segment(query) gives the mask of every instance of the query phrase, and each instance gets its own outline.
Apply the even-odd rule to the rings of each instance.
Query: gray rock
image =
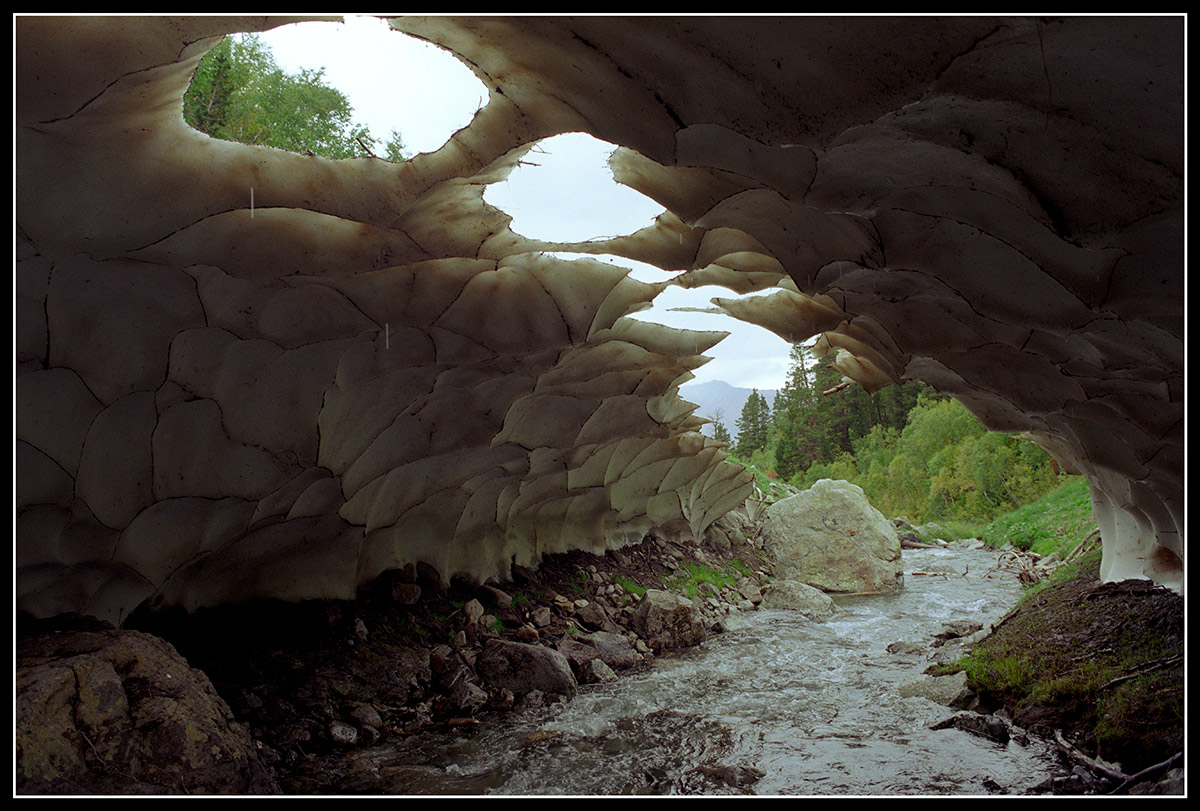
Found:
[[[762,589],[756,584],[749,582],[739,585],[739,590],[740,596],[754,604],[762,602]]]
[[[581,601],[585,604],[576,606],[576,615],[579,621],[590,628],[598,630],[611,630],[614,626],[607,611],[599,600],[591,601]]]
[[[566,656],[559,651],[541,646],[490,638],[476,660],[476,670],[481,679],[492,686],[509,690],[518,697],[536,689],[551,695],[572,695],[576,692],[578,684]]]
[[[637,655],[633,646],[625,636],[615,633],[600,631],[579,637],[579,641],[594,648],[598,652],[599,656],[611,669],[625,669],[633,666],[637,660]]]
[[[488,594],[496,607],[502,610],[511,607],[513,600],[512,596],[506,592],[494,586],[486,585],[481,589]]]
[[[701,643],[705,637],[704,626],[692,601],[680,595],[656,589],[649,589],[636,607],[632,619],[634,629],[639,635],[656,652],[666,649],[691,646]]]
[[[17,643],[15,716],[16,790],[18,794],[73,794],[174,793],[243,794],[279,793],[279,788],[257,755],[253,742],[204,674],[192,668],[167,642],[144,633],[94,628],[23,636]]]
[[[334,744],[345,747],[352,747],[356,745],[358,741],[358,731],[355,726],[346,722],[339,720],[334,720],[329,723],[327,731],[330,739]]]
[[[943,626],[943,630],[935,635],[933,646],[939,646],[950,640],[971,636],[981,630],[983,626],[981,623],[968,620],[960,620],[950,622]]]
[[[776,577],[796,580],[832,593],[885,593],[903,588],[903,568],[899,540],[895,526],[868,502],[861,488],[848,482],[824,479],[806,491],[775,503],[767,509],[763,522],[764,549],[773,561]]]
[[[480,618],[484,615],[485,610],[481,603],[476,599],[471,599],[466,602],[463,607],[463,611],[469,624],[473,625],[479,622]]]
[[[392,586],[392,598],[396,603],[404,605],[412,605],[419,602],[422,593],[419,585],[408,583],[394,583]]]
[[[372,706],[368,704],[359,704],[354,706],[350,713],[351,717],[360,728],[369,728],[377,730],[382,729],[383,725],[383,721],[377,710]]]
[[[454,706],[460,711],[470,714],[477,712],[488,703],[488,694],[476,684],[467,680],[461,680],[452,689],[449,697]]]
[[[822,620],[834,615],[836,609],[831,598],[819,590],[795,580],[775,580],[763,590],[763,598],[760,609],[798,611],[813,619]]]
[[[718,619],[714,626],[714,630],[720,633],[727,633],[742,630],[749,627],[749,623],[745,617],[739,612],[730,612],[730,613]]]
[[[964,693],[968,692],[965,671],[945,676],[931,676],[925,675],[901,684],[898,688],[898,692],[901,697],[922,697],[939,704],[950,706],[961,699]]]
[[[575,673],[579,675],[586,665],[592,661],[600,658],[598,651],[593,647],[571,638],[564,638],[558,643],[557,648],[567,659]]]
[[[997,716],[964,711],[931,726],[930,729],[935,730],[951,728],[959,729],[994,741],[1001,744],[1007,744],[1012,736],[1009,724]]]
[[[525,623],[513,631],[513,635],[516,641],[528,643],[536,643],[539,639],[538,630],[528,623]]]
[[[460,662],[455,653],[454,649],[447,645],[440,645],[431,650],[429,661],[431,670],[434,674],[441,675],[447,673]]]
[[[615,672],[600,658],[596,658],[587,662],[581,669],[584,681],[588,683],[601,683],[614,681],[618,678]]]
[[[535,627],[540,628],[548,626],[553,619],[553,615],[548,606],[538,606],[530,611],[529,617],[530,621]]]

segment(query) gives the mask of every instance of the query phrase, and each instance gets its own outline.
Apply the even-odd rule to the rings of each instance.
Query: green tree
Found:
[[[748,460],[755,451],[766,448],[769,436],[770,420],[770,408],[763,396],[753,389],[744,406],[741,414],[736,423],[738,431],[736,450],[738,457]]]
[[[192,127],[215,138],[336,158],[359,157],[374,153],[378,143],[365,126],[352,122],[353,110],[345,95],[325,83],[323,70],[301,70],[299,74],[289,74],[278,66],[268,47],[255,35],[227,37],[200,61],[184,99],[183,116]],[[403,160],[403,142],[395,130],[385,145],[385,156],[390,160]]]
[[[775,471],[783,481],[790,481],[800,470],[809,466],[815,458],[814,433],[809,429],[816,395],[809,372],[811,362],[807,355],[808,349],[798,342],[791,348],[788,377],[783,388],[776,394],[773,411],[773,426],[775,430]]]

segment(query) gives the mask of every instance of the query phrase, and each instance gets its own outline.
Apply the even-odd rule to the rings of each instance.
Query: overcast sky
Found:
[[[435,151],[455,131],[467,125],[488,94],[483,86],[466,67],[441,49],[389,29],[381,20],[348,16],[344,24],[314,22],[277,28],[262,35],[281,67],[289,71],[323,68],[327,82],[345,93],[355,109],[354,122],[367,125],[374,137],[385,140],[393,129],[399,130],[409,153]],[[614,182],[605,164],[613,146],[580,134],[551,138],[536,157],[537,167],[522,167],[484,194],[487,200],[513,217],[513,229],[524,236],[555,241],[577,241],[629,233],[650,224],[662,210],[660,205]],[[708,353],[714,359],[695,372],[698,382],[721,380],[743,388],[776,389],[782,386],[787,372],[788,344],[764,329],[718,315],[669,312],[674,307],[707,307],[712,297],[734,295],[721,287],[690,290],[670,288],[656,299],[654,309],[635,317],[682,328],[731,332],[730,336]],[[656,269],[621,260],[642,281],[659,281],[668,277]]]

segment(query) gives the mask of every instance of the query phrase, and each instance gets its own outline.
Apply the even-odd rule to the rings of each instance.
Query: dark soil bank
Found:
[[[1184,600],[1180,595],[1138,579],[1101,585],[1098,578],[1099,560],[1095,558],[1082,565],[1078,576],[1030,596],[973,652],[968,679],[986,710],[1005,709],[1019,725],[1051,735],[1058,731],[1065,755],[1089,766],[1097,782],[1068,781],[1060,790],[1075,792],[1130,791],[1124,776],[1139,775],[1139,782],[1152,781],[1183,766],[1184,696]],[[1108,765],[1121,767],[1106,775]]]

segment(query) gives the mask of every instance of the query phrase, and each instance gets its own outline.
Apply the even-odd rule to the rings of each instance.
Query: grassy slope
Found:
[[[1067,477],[1062,485],[1042,498],[996,519],[983,530],[982,537],[991,546],[1001,546],[1008,542],[1021,549],[1030,550],[1042,555],[1057,553],[1063,558],[1090,533],[1095,529],[1087,483],[1083,477]]]

